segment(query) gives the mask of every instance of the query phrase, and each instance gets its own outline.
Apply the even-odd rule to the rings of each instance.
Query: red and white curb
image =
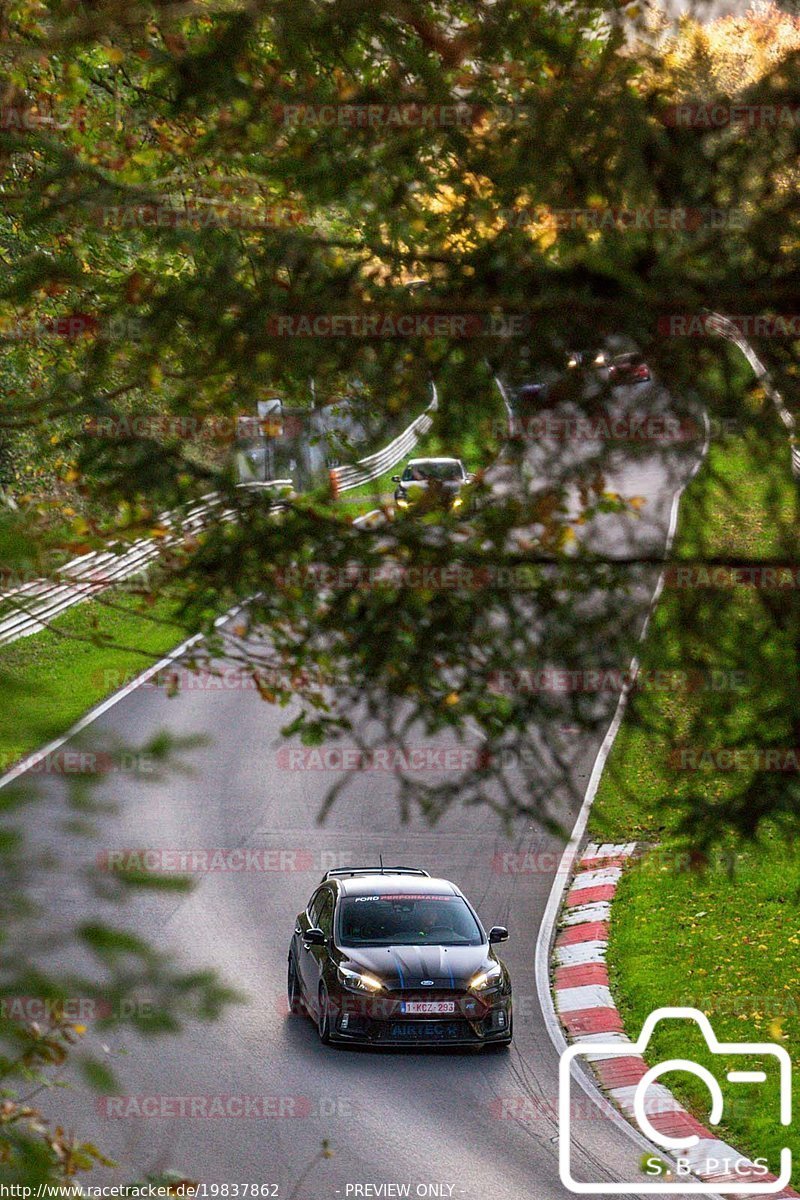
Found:
[[[569,1043],[631,1043],[610,990],[606,959],[612,903],[624,867],[636,849],[636,843],[621,844],[588,844],[580,858],[565,897],[553,952],[555,1009]],[[696,1136],[699,1140],[680,1154],[690,1162],[693,1177],[713,1186],[749,1182],[760,1185],[775,1181],[777,1176],[763,1173],[748,1157],[722,1141],[680,1105],[665,1086],[654,1082],[647,1090],[646,1114],[654,1129],[668,1137]],[[650,1068],[636,1051],[628,1055],[586,1052],[602,1090],[634,1126],[634,1098],[637,1085]],[[779,1197],[797,1197],[799,1193],[789,1187],[769,1194]],[[654,1147],[654,1152],[668,1160],[663,1150]],[[726,1164],[736,1164],[736,1169],[726,1169]]]

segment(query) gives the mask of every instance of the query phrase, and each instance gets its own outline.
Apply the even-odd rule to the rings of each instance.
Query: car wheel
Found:
[[[289,1012],[292,1014],[297,1014],[303,1012],[303,1006],[296,966],[293,955],[290,955],[288,962],[287,983],[287,993]]]
[[[326,986],[322,984],[319,991],[319,1002],[317,1024],[319,1038],[321,1043],[325,1045],[330,1044],[330,1007],[328,994]]]

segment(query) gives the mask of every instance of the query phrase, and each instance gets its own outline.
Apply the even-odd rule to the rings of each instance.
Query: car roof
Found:
[[[456,464],[461,465],[461,460],[453,457],[420,457],[408,459],[408,465],[415,465],[427,463],[444,464]]]
[[[387,873],[376,873],[372,875],[359,875],[336,879],[341,893],[346,896],[367,895],[460,895],[459,890],[450,882],[444,879]]]

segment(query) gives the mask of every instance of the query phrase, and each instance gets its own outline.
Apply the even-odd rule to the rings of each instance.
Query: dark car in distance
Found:
[[[651,381],[651,371],[641,354],[633,352],[616,355],[608,368],[608,379],[614,386],[629,385]]]
[[[288,954],[288,998],[291,1011],[306,1011],[315,1021],[321,1042],[378,1046],[508,1046],[512,1038],[512,995],[509,974],[493,947],[508,937],[507,929],[498,925],[486,932],[472,906],[454,884],[415,867],[386,867],[339,868],[326,873],[304,911],[298,915]]]
[[[581,351],[573,351],[567,354],[567,368],[573,370],[579,368],[595,369],[600,369],[608,366],[610,359],[609,351],[602,349],[598,350],[589,352]]]

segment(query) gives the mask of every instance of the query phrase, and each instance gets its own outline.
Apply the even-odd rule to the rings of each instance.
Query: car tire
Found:
[[[323,982],[319,988],[317,1025],[319,1040],[324,1045],[329,1045],[331,1040],[330,1023],[330,1006],[327,988]]]
[[[304,1007],[300,987],[294,956],[290,955],[288,960],[287,981],[287,995],[289,1011],[291,1015],[302,1013]]]

